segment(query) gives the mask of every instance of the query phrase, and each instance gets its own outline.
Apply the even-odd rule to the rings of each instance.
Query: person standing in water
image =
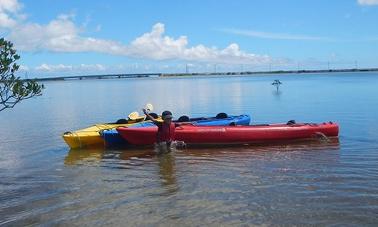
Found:
[[[167,152],[171,152],[171,145],[174,140],[175,136],[175,129],[176,125],[172,120],[172,113],[169,111],[163,111],[162,116],[163,122],[159,121],[154,118],[149,114],[148,113],[146,109],[143,109],[143,112],[147,117],[150,120],[158,127],[157,138],[157,147],[161,153]]]

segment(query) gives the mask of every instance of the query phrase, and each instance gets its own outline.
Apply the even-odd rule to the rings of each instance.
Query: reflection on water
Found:
[[[282,95],[282,91],[278,90],[275,90],[271,93],[276,97],[278,98]]]
[[[230,154],[235,155],[245,155],[245,151],[252,152],[273,152],[277,151],[284,152],[303,151],[301,152],[311,151],[334,150],[338,150],[340,145],[339,138],[332,137],[326,140],[318,139],[291,141],[286,141],[272,142],[268,144],[238,145],[213,145],[209,146],[203,145],[197,146],[193,145],[188,148],[177,150],[177,153],[183,156],[200,156],[209,155],[213,156]],[[175,152],[164,154],[159,154],[153,149],[145,148],[141,149],[131,148],[126,148],[119,150],[100,148],[70,149],[64,160],[64,165],[75,165],[96,162],[101,162],[102,159],[125,160],[133,161],[131,160],[157,159],[160,167],[160,172],[165,173],[171,173],[175,170],[174,157]]]
[[[64,164],[67,165],[73,165],[82,164],[86,162],[100,162],[103,157],[104,151],[105,153],[104,149],[100,148],[91,148],[89,149],[77,149],[79,150],[72,149],[70,150],[64,160]]]
[[[159,173],[161,177],[162,183],[162,185],[168,189],[169,193],[173,193],[177,191],[178,189],[176,179],[176,173],[175,158],[174,154],[170,153],[166,153],[168,154],[162,154],[158,155],[157,160],[158,158]]]

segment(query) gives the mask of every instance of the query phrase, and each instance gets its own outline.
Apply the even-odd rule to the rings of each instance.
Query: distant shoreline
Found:
[[[348,72],[378,72],[378,68],[365,68],[363,69],[341,69],[319,70],[288,70],[266,71],[256,71],[234,72],[228,72],[206,73],[173,73],[161,74],[161,77],[170,77],[187,76],[218,75],[246,75],[267,74],[291,74],[312,73],[327,73]]]
[[[221,76],[244,75],[272,74],[295,74],[318,73],[327,73],[350,72],[378,72],[378,68],[365,68],[359,69],[353,68],[355,69],[340,69],[318,70],[288,70],[266,71],[255,71],[233,72],[224,72],[202,73],[151,73],[119,74],[97,75],[68,76],[56,77],[44,78],[24,79],[24,80],[47,81],[76,80],[99,79],[106,79],[129,78],[134,78],[157,77],[179,77],[202,76]]]

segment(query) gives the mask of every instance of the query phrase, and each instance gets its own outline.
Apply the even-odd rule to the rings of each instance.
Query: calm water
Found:
[[[45,83],[46,88],[43,96],[19,104],[15,109],[0,112],[0,225],[128,225],[194,226],[245,225],[378,225],[378,73],[341,74],[283,75],[222,78],[167,78],[73,81]],[[110,122],[126,116],[131,112],[142,108],[146,103],[153,103],[158,113],[166,109],[172,110],[177,117],[183,114],[194,116],[214,115],[219,112],[231,114],[251,113],[254,123],[285,122],[292,119],[307,122],[335,121],[340,124],[340,140],[249,146],[194,149],[181,150],[171,154],[156,156],[152,150],[70,150],[61,138],[63,132],[81,128],[100,122]],[[282,80],[283,84],[278,94],[271,84],[274,79]]]

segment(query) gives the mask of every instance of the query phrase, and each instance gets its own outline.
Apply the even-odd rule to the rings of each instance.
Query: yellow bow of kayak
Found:
[[[104,141],[100,133],[101,131],[106,130],[114,129],[118,127],[125,126],[127,127],[136,123],[144,121],[144,116],[136,118],[137,119],[130,121],[129,119],[128,123],[124,124],[116,124],[111,123],[99,124],[94,125],[87,128],[82,129],[70,132],[65,132],[62,136],[64,140],[68,145],[71,149],[81,148],[88,147],[95,147],[102,146],[104,145]]]

